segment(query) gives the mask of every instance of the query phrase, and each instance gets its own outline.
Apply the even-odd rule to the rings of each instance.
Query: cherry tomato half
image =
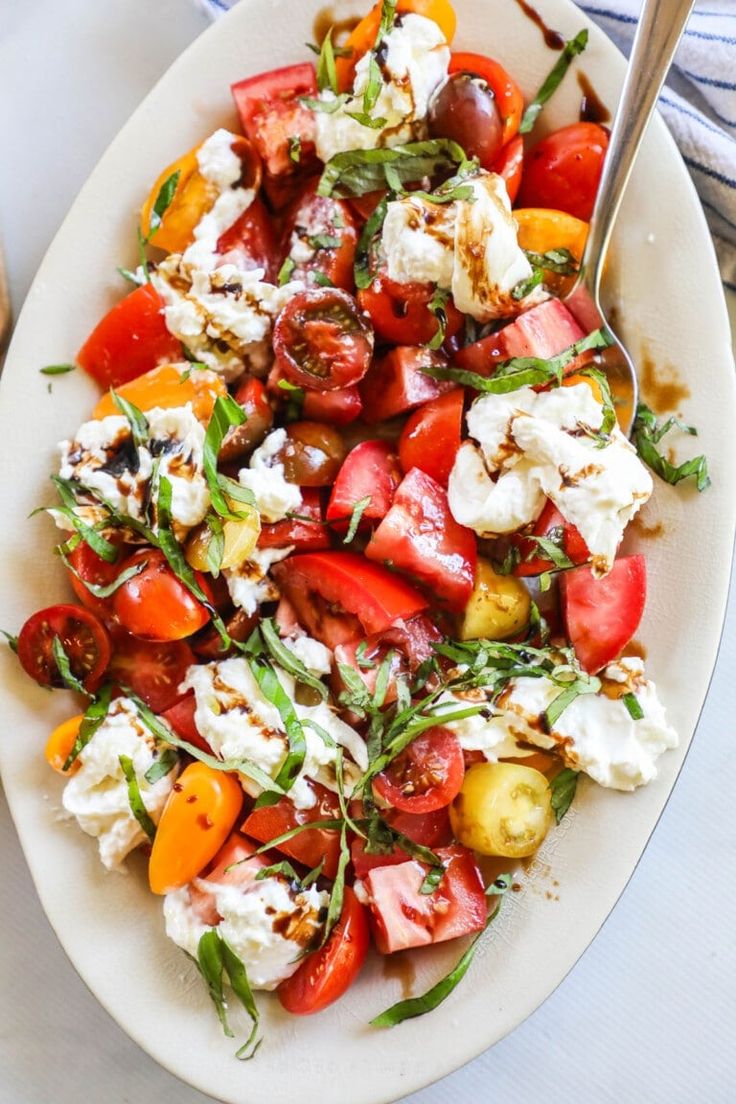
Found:
[[[641,554],[616,559],[610,574],[597,580],[590,567],[584,565],[561,574],[560,593],[566,633],[583,668],[592,674],[618,657],[638,628],[644,610],[646,595],[646,560]]]
[[[179,688],[188,668],[195,663],[194,653],[187,643],[182,640],[163,642],[141,640],[119,629],[113,631],[113,653],[109,668],[110,677],[123,687],[128,687],[156,713],[163,713],[182,697]]]
[[[161,362],[182,360],[181,342],[168,331],[163,312],[164,302],[151,284],[147,283],[129,294],[112,308],[99,322],[77,354],[77,363],[103,387],[117,387],[132,380],[157,367]]]
[[[392,807],[406,813],[420,814],[433,812],[450,804],[461,788],[465,771],[463,753],[457,738],[449,729],[437,726],[419,735],[374,781],[374,789],[380,798]]]
[[[526,157],[524,175],[520,196],[520,205],[526,207],[556,208],[584,221],[590,221],[609,139],[607,131],[595,123],[579,122],[555,131],[540,142]]]
[[[111,598],[98,598],[87,587],[84,582],[99,586],[107,586],[114,582],[120,572],[120,564],[116,561],[111,563],[102,559],[86,542],[81,541],[68,556],[69,562],[73,570],[69,570],[69,580],[77,598],[88,608],[104,619],[109,618],[111,611]]]
[[[338,288],[315,288],[297,294],[285,305],[274,326],[273,343],[277,365],[287,379],[298,386],[320,391],[343,389],[357,383],[366,373],[371,362],[374,340],[369,322],[348,293]]]
[[[370,940],[367,914],[350,887],[345,887],[342,913],[325,946],[308,956],[296,972],[279,986],[277,990],[280,1002],[286,1011],[299,1016],[319,1012],[342,996],[357,977],[366,959]]]
[[[384,341],[399,345],[425,346],[429,343],[437,333],[438,321],[429,304],[435,292],[434,285],[427,283],[398,283],[379,272],[368,287],[358,291],[357,297],[360,307],[368,313],[377,336]],[[445,333],[447,339],[455,336],[463,326],[463,316],[450,299],[445,306],[446,322]]]
[[[496,107],[502,122],[502,129],[499,146],[506,144],[517,134],[524,109],[524,99],[522,91],[505,69],[494,59],[478,54],[467,52],[453,52],[448,69],[449,75],[465,73],[481,78],[491,90],[495,99]],[[491,167],[485,162],[481,161],[485,168]]]
[[[226,463],[238,461],[260,445],[273,425],[273,413],[267,399],[264,383],[255,378],[248,378],[240,386],[235,395],[236,400],[242,408],[247,418],[240,426],[231,427],[228,431],[219,452],[219,460]]]
[[[431,101],[428,121],[431,136],[451,139],[461,145],[469,157],[477,157],[484,168],[490,169],[503,143],[504,126],[494,92],[485,81],[466,71],[459,71],[450,75],[445,83],[441,85]]]
[[[72,676],[81,682],[87,691],[94,692],[99,685],[110,660],[111,650],[110,638],[104,624],[90,610],[71,604],[59,604],[39,611],[25,622],[18,637],[18,658],[25,672],[42,686],[60,688],[66,686],[53,653],[54,638],[58,638],[67,656]]]
[[[189,636],[209,622],[210,613],[179,580],[169,566],[162,552],[155,549],[143,549],[136,552],[121,565],[121,571],[144,562],[145,566],[140,573],[127,580],[114,594],[113,609],[122,626],[135,636],[151,641],[175,641]],[[201,574],[195,573],[200,586],[208,594],[207,583]]]
[[[196,418],[204,424],[209,422],[217,398],[227,393],[226,385],[220,376],[206,368],[192,371],[188,365],[176,364],[164,364],[117,388],[117,393],[144,412],[157,407],[165,409],[181,407],[189,403]],[[98,419],[119,413],[111,394],[107,392],[99,401],[93,410],[93,418]]]

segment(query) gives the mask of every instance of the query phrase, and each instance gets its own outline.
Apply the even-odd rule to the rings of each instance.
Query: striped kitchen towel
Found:
[[[667,84],[660,98],[660,109],[691,172],[712,231],[725,285],[736,292],[736,0],[699,0],[686,30]],[[628,54],[638,18],[640,0],[598,0],[578,5]],[[213,19],[227,10],[238,0],[196,0]]]

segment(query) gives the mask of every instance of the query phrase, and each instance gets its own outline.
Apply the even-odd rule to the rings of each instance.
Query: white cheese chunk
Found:
[[[293,545],[282,549],[255,549],[248,560],[233,569],[227,569],[223,572],[233,604],[248,614],[253,614],[262,603],[278,600],[280,593],[274,580],[268,574],[273,565],[287,557],[293,549]]]
[[[198,879],[195,885],[213,894],[220,919],[217,929],[244,965],[252,989],[271,990],[294,973],[301,963],[304,950],[316,944],[323,928],[325,911],[329,903],[329,894],[313,885],[306,890],[295,889],[284,878],[268,877],[242,886],[237,884],[218,884]],[[166,894],[164,901],[164,913],[167,935],[191,956],[196,958],[200,937],[210,929],[191,906],[189,886]]]
[[[117,869],[128,854],[148,839],[131,810],[127,783],[119,759],[121,755],[131,759],[137,779],[142,801],[153,822],[157,823],[178,774],[178,765],[152,785],[146,781],[145,774],[157,759],[165,745],[158,743],[140,720],[135,706],[129,699],[122,697],[112,702],[107,716],[78,756],[79,767],[66,784],[62,798],[63,809],[75,819],[84,832],[98,840],[100,858],[105,867],[111,870]]]
[[[206,270],[215,269],[220,259],[216,252],[217,244],[221,236],[240,218],[253,202],[256,194],[252,188],[247,189],[237,186],[244,170],[240,160],[233,148],[233,143],[238,140],[237,136],[220,127],[195,152],[200,173],[211,186],[214,201],[194,229],[194,239],[184,252],[183,259],[186,264]]]
[[[283,643],[308,670],[318,676],[331,674],[333,652],[322,643],[304,633],[303,634],[291,636],[284,638]]]
[[[224,759],[249,759],[274,779],[287,754],[287,736],[279,712],[263,695],[246,659],[238,657],[190,668],[181,690],[194,689],[196,702],[195,719],[198,729],[216,755]],[[364,742],[357,732],[339,718],[325,701],[314,706],[294,705],[297,716],[302,720],[311,720],[329,735],[330,742],[326,742],[312,727],[304,726],[306,756],[300,772],[288,795],[298,809],[313,807],[316,798],[308,780],[316,780],[336,793],[335,764],[337,746],[342,746],[351,758],[344,763],[347,791],[363,769],[367,768],[367,755]],[[294,679],[277,667],[279,680],[290,698],[294,698]],[[257,797],[262,788],[242,774],[241,782],[248,793]]]
[[[240,470],[238,477],[240,484],[253,492],[256,502],[256,506],[263,521],[271,523],[283,520],[289,512],[297,512],[302,502],[301,491],[297,485],[286,481],[283,463],[280,457],[286,445],[288,435],[284,428],[278,428],[270,433],[250,457],[249,466]]]
[[[593,570],[600,576],[610,570],[626,526],[652,493],[652,478],[623,434],[616,426],[603,448],[594,435],[602,427],[603,409],[586,383],[536,393],[529,386],[505,395],[486,395],[476,399],[467,415],[468,432],[479,446],[466,441],[459,451],[449,479],[448,500],[455,520],[488,537],[519,530],[537,519],[547,497],[552,500],[569,523],[577,527],[590,551]]]
[[[352,96],[332,113],[315,111],[317,155],[325,162],[338,153],[350,150],[399,145],[427,137],[426,119],[431,96],[447,76],[450,52],[441,30],[434,21],[416,14],[397,15],[394,26],[384,39],[380,49],[381,84],[377,100],[370,113],[373,119],[386,119],[381,127],[368,127],[350,116],[363,111],[363,98],[369,79],[370,53],[366,55],[357,63]],[[334,101],[335,95],[327,89],[318,97],[325,102]]]

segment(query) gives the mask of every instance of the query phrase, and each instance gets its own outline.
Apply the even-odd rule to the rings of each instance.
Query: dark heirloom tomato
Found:
[[[355,980],[363,965],[369,948],[370,938],[367,911],[359,902],[353,890],[345,886],[342,912],[325,945],[306,957],[296,972],[280,984],[277,991],[279,999],[285,1010],[293,1014],[306,1015],[319,1012],[341,997]]]
[[[147,564],[139,573],[126,581],[114,594],[113,607],[119,622],[133,635],[147,640],[162,641],[178,640],[190,636],[209,621],[210,613],[178,579],[159,550],[147,548],[136,552],[121,565],[121,572],[132,566],[142,563]],[[194,572],[199,584],[208,595],[208,585],[201,573]]]
[[[160,714],[178,736],[203,752],[211,754],[212,750],[206,740],[200,734],[195,721],[196,700],[193,692],[189,692],[182,699]]]
[[[413,467],[419,468],[441,485],[447,487],[456,454],[460,447],[464,400],[463,388],[457,388],[430,401],[411,414],[404,426],[398,443],[399,457],[405,473]]]
[[[517,357],[535,357],[547,359],[560,353],[585,335],[579,324],[567,308],[557,299],[551,298],[520,315],[516,320],[495,333],[462,349],[455,355],[453,363],[458,367],[485,375],[490,374],[500,362]]]
[[[234,263],[241,270],[264,268],[266,281],[275,281],[278,272],[276,240],[268,212],[260,198],[257,196],[240,217],[218,240],[216,250],[220,257],[219,264]]]
[[[477,157],[482,167],[490,170],[503,143],[504,124],[498,107],[493,89],[482,79],[474,75],[472,71],[459,71],[450,75],[445,83],[441,85],[431,101],[428,121],[431,136],[452,139],[460,145],[469,157]]]
[[[146,283],[128,295],[113,307],[99,322],[77,354],[77,363],[104,388],[115,387],[130,381],[157,367],[162,362],[182,360],[181,342],[168,331],[163,312],[164,302],[151,284]]]
[[[280,454],[286,480],[304,487],[320,487],[332,485],[345,456],[345,446],[341,435],[338,430],[322,422],[304,420],[292,423],[287,426],[287,440]]]
[[[209,624],[189,638],[189,645],[198,658],[205,660],[219,660],[233,654],[236,650],[235,644],[246,642],[259,622],[258,612],[248,613],[242,609],[233,610],[229,596],[221,612],[227,633],[233,642],[231,647],[225,648],[220,634],[214,625]],[[217,580],[209,576],[216,585],[224,577],[220,575]]]
[[[390,444],[380,440],[367,440],[356,445],[346,457],[334,483],[327,508],[326,519],[341,530],[346,530],[356,503],[369,496],[370,500],[362,513],[361,524],[382,519],[390,508],[394,494],[401,480],[398,458]]]
[[[317,182],[313,180],[295,202],[287,217],[282,243],[281,262],[290,257],[294,265],[289,274],[290,279],[303,281],[308,285],[319,284],[314,274],[321,274],[335,286],[351,292],[354,287],[353,268],[358,237],[355,221],[348,204],[340,199],[316,195]],[[299,259],[305,249],[313,251],[310,260],[304,261]],[[296,257],[291,256],[296,247]]]
[[[384,341],[396,344],[426,345],[436,336],[439,321],[429,305],[435,293],[434,285],[427,283],[398,283],[391,280],[383,273],[378,272],[369,287],[358,291],[357,298],[362,309],[368,312],[377,336]],[[445,306],[446,322],[446,338],[452,338],[463,327],[463,316],[450,299]]]
[[[524,99],[522,91],[504,68],[492,58],[469,52],[452,52],[448,69],[449,74],[470,73],[482,79],[491,90],[495,98],[495,103],[502,122],[501,144],[507,144],[518,131],[524,108]],[[491,167],[483,161],[483,167]],[[466,147],[466,152],[472,152]]]
[[[441,354],[422,347],[408,346],[398,346],[374,363],[360,387],[360,391],[363,402],[363,417],[366,422],[373,423],[389,419],[423,404],[456,387],[454,383],[436,380],[422,371],[422,367],[446,367],[446,358]]]
[[[362,401],[357,385],[342,389],[322,392],[310,390],[305,392],[302,410],[305,417],[326,421],[339,426],[347,425],[360,417],[362,410]]]
[[[594,123],[580,122],[563,128],[547,136],[527,154],[519,204],[524,207],[544,207],[564,211],[584,221],[590,221],[609,139],[608,132],[602,127]]]
[[[195,663],[195,654],[185,641],[155,642],[141,640],[120,629],[113,629],[113,652],[109,667],[109,677],[124,689],[129,688],[147,704],[155,713],[162,713],[182,697],[179,687],[185,676],[188,668]]]
[[[378,797],[392,807],[406,813],[426,814],[448,806],[461,789],[465,769],[462,749],[457,738],[449,729],[438,726],[420,734],[387,768],[374,779],[373,787]]]
[[[344,389],[358,382],[366,373],[371,361],[374,338],[369,322],[348,293],[338,288],[316,288],[296,294],[286,305],[278,317],[274,326],[273,343],[277,367],[290,382],[304,388],[325,391]]]
[[[462,612],[473,589],[477,555],[475,534],[455,521],[450,511],[445,490],[428,475],[414,467],[405,477],[397,491],[391,509],[375,531],[366,549],[366,556],[375,561],[386,562],[426,585],[435,599],[453,611]]]
[[[232,85],[231,90],[243,129],[256,146],[268,173],[273,175],[290,174],[307,166],[314,159],[315,115],[300,103],[299,97],[317,95],[315,68],[311,63],[303,63],[260,74]],[[296,139],[299,139],[300,159],[296,163],[289,154]]]
[[[549,499],[532,530],[532,536],[554,538],[559,533],[561,539],[557,541],[565,555],[576,565],[585,564],[590,558],[590,553],[584,540],[575,526],[567,522],[553,502]],[[523,536],[517,536],[512,539],[521,556],[521,561],[514,569],[513,574],[517,576],[534,576],[555,569],[553,562],[545,557],[536,543]]]
[[[315,551],[331,547],[329,531],[323,520],[323,513],[319,491],[314,488],[303,488],[302,493],[302,502],[296,513],[300,516],[269,524],[262,524],[258,544],[258,548],[284,548],[293,546],[296,552]]]
[[[496,173],[504,180],[509,198],[513,205],[516,201],[522,182],[524,166],[524,143],[521,135],[515,135],[500,151],[491,170]]]
[[[72,604],[60,604],[38,611],[25,622],[18,637],[18,658],[25,672],[42,686],[59,688],[66,685],[53,652],[54,640],[58,639],[68,659],[71,673],[89,692],[94,692],[100,684],[111,655],[110,638],[104,625],[90,610]]]
[[[264,384],[258,379],[248,378],[239,387],[235,395],[235,399],[243,409],[247,419],[242,425],[233,427],[228,430],[219,453],[219,459],[224,463],[230,463],[239,460],[252,451],[263,441],[273,425],[273,413],[268,401]]]
[[[599,579],[594,576],[590,567],[584,566],[562,573],[560,577],[560,594],[566,634],[583,668],[591,673],[599,670],[619,656],[638,628],[644,609],[646,597],[646,560],[641,554],[617,559],[608,575]]]
[[[371,927],[377,948],[382,954],[448,940],[480,930],[485,926],[488,914],[488,904],[480,871],[471,852],[458,844],[436,851],[446,868],[445,874],[438,888],[432,894],[421,894],[420,889],[429,868],[414,860],[397,865],[377,867],[368,872],[364,882],[370,898]]]
[[[318,783],[311,782],[316,798],[316,804],[306,809],[298,809],[287,796],[274,804],[254,809],[241,826],[243,832],[262,843],[267,843],[297,826],[325,819],[333,819],[340,816],[339,804],[336,795]],[[333,880],[336,874],[340,852],[340,834],[338,830],[314,828],[302,831],[275,849],[312,869],[324,858],[323,874]]]
[[[119,561],[111,563],[102,559],[86,542],[81,541],[67,556],[74,571],[69,571],[70,583],[78,599],[88,608],[104,619],[109,618],[112,612],[112,598],[98,598],[89,590],[84,581],[97,586],[108,586],[114,582],[120,571]],[[117,559],[121,558],[120,550]]]
[[[407,619],[427,608],[428,602],[420,593],[393,573],[355,553],[347,552],[323,552],[294,556],[274,566],[272,572],[282,592],[293,606],[300,623],[310,634],[332,648],[367,634],[382,632],[400,618]]]

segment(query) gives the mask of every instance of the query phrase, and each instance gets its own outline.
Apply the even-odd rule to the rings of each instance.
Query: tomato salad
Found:
[[[162,171],[141,211],[139,266],[123,274],[135,285],[84,341],[76,362],[105,389],[90,417],[61,445],[54,518],[74,600],[34,613],[16,638],[19,661],[37,684],[74,690],[83,704],[49,739],[45,758],[64,780],[62,807],[97,844],[104,866],[117,870],[134,848],[148,852],[150,891],[162,896],[165,932],[196,961],[227,1028],[223,984],[228,983],[253,1024],[240,1056],[257,1046],[256,989],[273,990],[291,1014],[316,1013],[342,996],[358,975],[371,945],[382,955],[483,933],[522,858],[534,854],[570,806],[581,771],[600,785],[628,792],[656,777],[656,759],[678,739],[631,643],[645,606],[646,561],[619,551],[626,527],[654,490],[652,476],[708,484],[702,456],[676,467],[656,447],[670,428],[641,406],[631,442],[620,430],[600,357],[611,335],[587,332],[560,299],[575,279],[607,142],[603,128],[578,123],[537,142],[526,136],[588,34],[569,41],[539,94],[530,104],[498,59],[451,49],[456,19],[448,0],[382,0],[339,45],[328,32],[316,59],[240,81],[232,90],[243,134],[218,130]],[[474,942],[448,977],[372,1020],[385,1027],[434,1008],[466,973]],[[508,865],[508,875],[484,879],[484,856]]]

